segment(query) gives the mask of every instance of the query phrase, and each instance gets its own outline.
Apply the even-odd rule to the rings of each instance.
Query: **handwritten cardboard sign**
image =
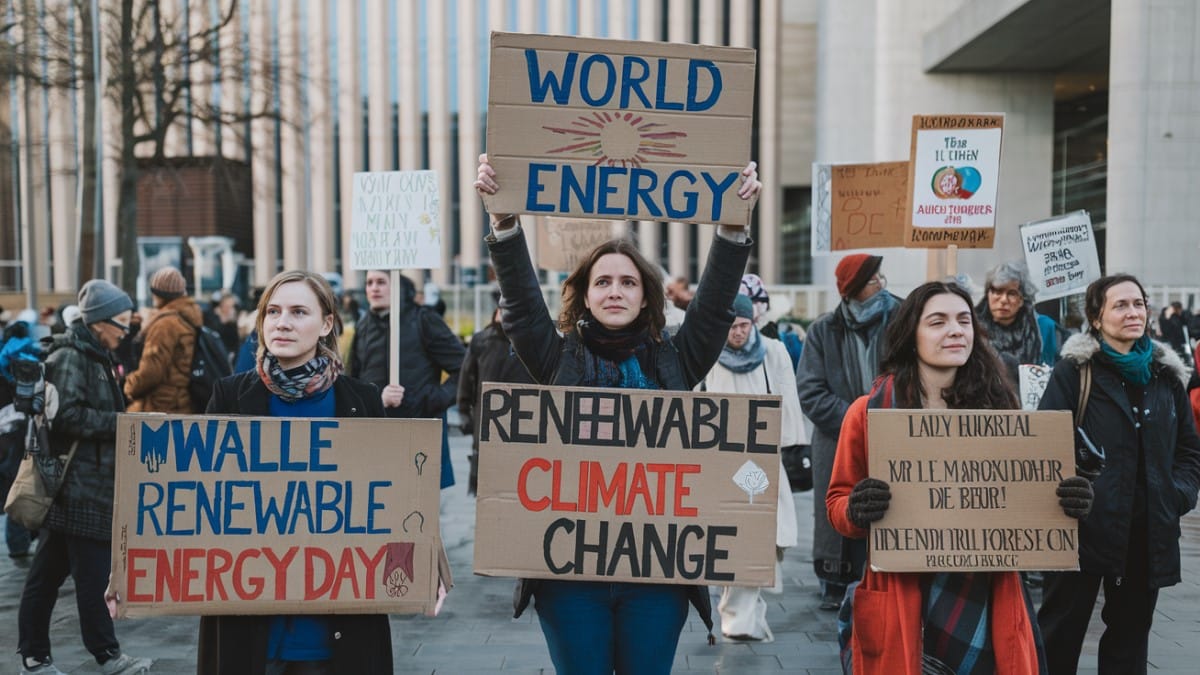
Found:
[[[353,270],[392,270],[415,267],[427,269],[441,268],[441,224],[439,220],[439,186],[436,171],[395,171],[390,172],[358,172],[353,175],[350,262]]]
[[[1089,213],[1081,210],[1053,218],[1024,224],[1020,229],[1022,244],[1031,279],[1037,289],[1036,298],[1038,302],[1085,292],[1088,285],[1102,276],[1095,238]]]
[[[553,270],[574,271],[580,262],[584,259],[598,246],[613,239],[612,228],[613,221],[573,219],[549,217],[545,219],[545,226],[537,229],[538,245],[538,265],[545,269]]]
[[[945,248],[952,244],[962,248],[989,248],[993,247],[1002,132],[1004,114],[948,114],[944,115],[914,115],[912,125],[910,184],[911,188],[911,217],[905,229],[905,246],[911,248]]]
[[[481,397],[480,456],[474,573],[491,576],[660,583],[764,586],[774,582],[780,398],[776,396],[713,395],[688,392],[546,387],[485,383]]]
[[[893,497],[885,517],[872,525],[869,536],[870,558],[873,569],[896,572],[1032,570],[1078,570],[1078,522],[1063,513],[1055,493],[1059,481],[1074,474],[1070,412],[1038,412],[982,410],[871,410],[868,415],[869,474],[889,483]]]
[[[435,604],[440,566],[445,566],[439,532],[440,423],[435,420],[363,419],[307,419],[123,414],[118,419],[111,586],[123,597],[121,616],[232,614],[344,613],[431,613]]]
[[[838,251],[869,248],[902,247],[907,210],[909,170],[908,162],[885,162],[868,164],[837,164],[832,166],[831,203],[831,250]]]
[[[493,32],[492,36],[487,133],[488,158],[496,170],[500,191],[484,199],[489,212],[617,219],[665,220],[747,226],[751,205],[737,197],[738,176],[750,158],[756,53],[753,49]]]

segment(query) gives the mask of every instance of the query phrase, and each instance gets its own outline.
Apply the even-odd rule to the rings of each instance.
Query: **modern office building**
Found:
[[[242,266],[247,284],[262,285],[276,270],[293,267],[342,272],[349,288],[361,282],[343,261],[349,237],[351,174],[361,170],[432,169],[441,177],[442,258],[429,276],[440,284],[472,283],[486,279],[485,215],[470,186],[485,137],[490,30],[746,46],[758,49],[753,151],[766,186],[756,212],[754,269],[770,284],[831,284],[836,256],[811,257],[808,247],[811,163],[907,160],[913,113],[1002,112],[1006,114],[994,250],[961,250],[957,268],[978,280],[993,263],[1019,256],[1018,224],[1086,207],[1092,214],[1108,269],[1133,272],[1152,284],[1196,285],[1200,243],[1200,190],[1191,189],[1200,161],[1200,7],[1190,0],[272,0],[162,0],[157,5],[176,32],[193,35],[213,26],[212,57],[163,73],[188,82],[159,159],[146,144],[139,193],[139,228],[150,260],[191,236],[203,236],[208,258],[230,271]],[[85,223],[86,113],[81,89],[51,88],[11,72],[0,83],[0,292],[20,291],[30,269],[38,290],[74,291],[94,236],[105,273],[116,279],[120,115],[110,96],[99,105],[100,217]],[[711,227],[635,221],[621,226],[669,271],[695,279],[707,249]],[[1,23],[17,25],[0,38],[15,46],[52,12],[63,11],[76,45],[84,25],[67,0],[16,0]],[[944,252],[886,249],[888,276],[902,288],[944,270]],[[113,49],[115,0],[98,0],[103,48]],[[202,120],[212,111],[270,114],[215,125]],[[40,45],[44,73],[54,66]]]

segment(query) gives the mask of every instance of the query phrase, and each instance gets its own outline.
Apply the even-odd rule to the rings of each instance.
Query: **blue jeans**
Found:
[[[119,645],[104,597],[111,565],[111,543],[44,530],[40,533],[43,540],[36,552],[22,594],[18,616],[19,638],[18,652],[24,656],[42,659],[51,656],[50,631],[51,616],[58,597],[59,590],[69,574],[74,579],[77,608],[84,646],[101,664],[120,653]]]
[[[686,619],[688,609],[687,586],[677,585],[541,580],[534,595],[536,609],[555,669],[561,675],[609,675],[614,672],[623,675],[657,675],[671,672],[678,640]]]

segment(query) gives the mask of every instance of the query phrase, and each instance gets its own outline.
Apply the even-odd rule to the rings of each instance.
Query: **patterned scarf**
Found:
[[[650,337],[648,328],[641,319],[623,329],[611,330],[601,325],[590,314],[576,323],[585,350],[583,382],[585,386],[649,389],[658,387],[650,378],[656,371],[655,356],[657,349]]]
[[[1128,353],[1122,355],[1110,346],[1101,338],[1100,342],[1103,353],[1117,368],[1123,378],[1135,385],[1144,386],[1150,381],[1151,374],[1150,367],[1153,357],[1152,343],[1148,335],[1143,335],[1134,344]]]
[[[718,360],[721,365],[734,373],[746,373],[758,368],[765,358],[766,347],[757,327],[752,326],[747,341],[741,348],[735,349],[731,348],[727,342],[723,348]]]
[[[316,356],[300,366],[284,370],[274,355],[264,351],[256,369],[260,378],[268,390],[286,402],[290,403],[322,392],[330,388],[344,368],[339,356],[327,349],[324,345],[320,345]]]
[[[1006,327],[996,323],[992,316],[986,295],[976,307],[979,323],[985,328],[989,342],[999,353],[1011,355],[1020,364],[1041,364],[1041,334],[1031,299],[1027,299],[1012,322]]]

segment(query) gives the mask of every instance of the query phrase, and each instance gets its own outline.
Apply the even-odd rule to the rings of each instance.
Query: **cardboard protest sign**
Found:
[[[474,573],[491,576],[660,583],[762,586],[774,583],[780,398],[776,396],[716,395],[690,392],[546,387],[484,383],[481,400],[480,454]]]
[[[912,126],[910,184],[911,188],[911,218],[905,229],[904,246],[911,248],[945,248],[952,244],[962,248],[989,248],[993,247],[1002,132],[1004,114],[948,114],[944,115],[914,115]]]
[[[1081,210],[1053,218],[1023,224],[1020,229],[1022,244],[1031,279],[1037,289],[1036,298],[1038,302],[1085,292],[1088,285],[1102,276],[1095,237],[1089,215],[1086,211]]]
[[[837,164],[832,166],[831,248],[835,251],[870,248],[902,247],[907,210],[909,170],[908,162],[885,162],[868,164]]]
[[[1063,513],[1055,493],[1058,482],[1074,473],[1073,436],[1069,411],[1035,412],[984,410],[872,410],[868,412],[869,474],[890,484],[892,498],[885,517],[872,525],[869,536],[870,560],[873,569],[896,572],[1030,570],[1078,570],[1078,523]]]
[[[538,267],[551,270],[573,271],[582,259],[586,258],[596,247],[612,239],[612,221],[557,218],[546,218],[545,226],[537,229]]]
[[[307,419],[124,414],[118,418],[111,585],[122,596],[121,616],[222,614],[431,613],[436,601],[440,566],[445,566],[439,532],[441,422],[434,420],[362,419]]]
[[[1022,409],[1032,411],[1037,409],[1041,399],[1048,385],[1053,368],[1042,364],[1022,364],[1018,366],[1019,390]]]
[[[353,175],[350,263],[353,270],[393,270],[412,267],[435,269],[441,267],[441,224],[439,220],[439,185],[436,171],[393,171],[389,172],[358,172]]]
[[[496,170],[500,191],[484,198],[488,212],[546,214],[593,218],[663,220],[747,226],[752,204],[736,197],[740,173],[750,158],[756,53],[753,49],[493,32],[490,65],[487,140],[488,159]]]

